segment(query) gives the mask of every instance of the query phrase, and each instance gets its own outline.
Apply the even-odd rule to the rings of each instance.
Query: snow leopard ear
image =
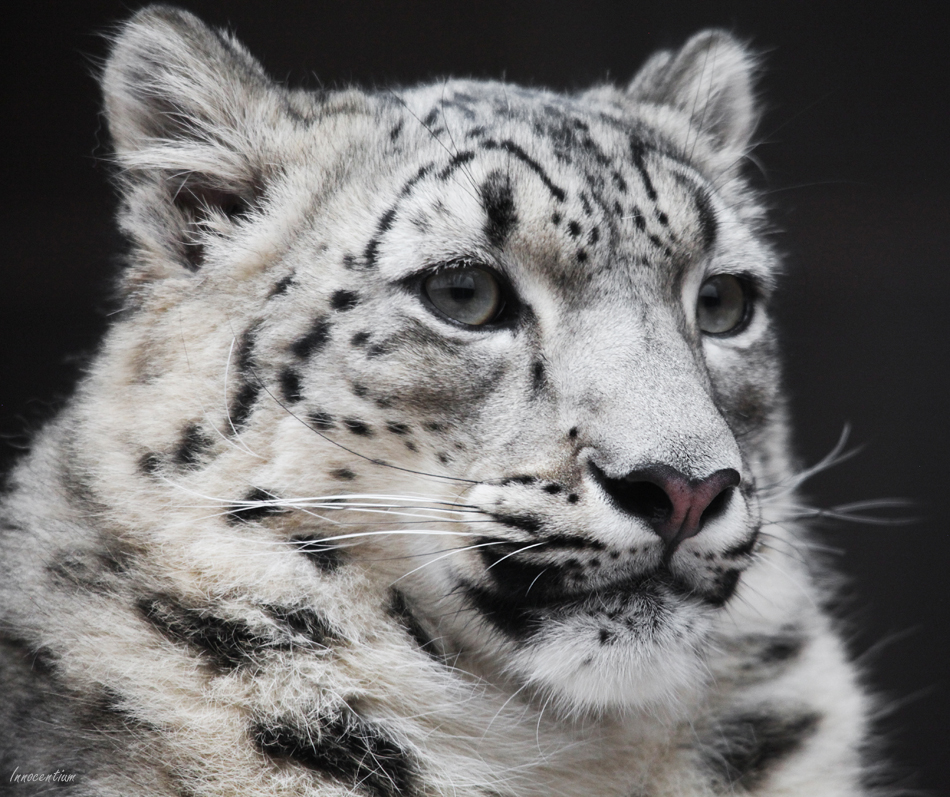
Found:
[[[706,134],[716,154],[716,161],[723,166],[733,164],[746,152],[757,118],[753,88],[753,76],[756,65],[756,58],[729,33],[719,30],[706,30],[692,37],[678,52],[662,51],[652,55],[627,88],[627,94],[638,102],[670,107],[688,116],[693,126]]]
[[[123,227],[134,239],[154,272],[161,260],[166,272],[176,264],[194,270],[202,264],[204,239],[208,234],[224,232],[253,204],[262,182],[267,135],[287,122],[288,110],[281,89],[272,83],[256,60],[230,37],[209,28],[191,14],[165,6],[152,6],[138,13],[120,29],[102,75],[106,117],[113,141],[125,203],[120,215]]]

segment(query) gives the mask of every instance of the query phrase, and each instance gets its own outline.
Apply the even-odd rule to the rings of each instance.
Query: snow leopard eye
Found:
[[[498,319],[504,308],[504,295],[498,279],[489,269],[469,264],[461,264],[437,270],[424,279],[423,288],[426,296],[433,307],[448,319],[467,326],[483,326]]]
[[[721,335],[736,334],[744,327],[750,316],[750,305],[746,283],[735,275],[721,274],[709,278],[702,285],[699,292],[696,312],[698,325],[701,331],[709,335]]]

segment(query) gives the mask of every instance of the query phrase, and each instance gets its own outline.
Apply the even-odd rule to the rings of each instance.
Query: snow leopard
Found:
[[[755,53],[729,33],[711,29],[649,58],[630,83],[562,93],[492,81],[445,80],[414,87],[301,90],[274,81],[231,34],[168,6],[150,6],[117,28],[101,76],[126,251],[111,328],[69,401],[8,475],[0,512],[1,788],[9,794],[318,796],[429,797],[863,795],[870,702],[832,613],[831,580],[815,561],[797,490],[809,473],[794,458],[772,307],[780,265],[763,195],[747,169],[758,112]]]

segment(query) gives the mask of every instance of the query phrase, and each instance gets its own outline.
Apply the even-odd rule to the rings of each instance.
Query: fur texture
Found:
[[[63,792],[80,795],[810,795],[858,795],[867,703],[823,605],[794,495],[802,478],[791,461],[769,301],[778,268],[759,199],[741,173],[756,118],[750,54],[727,34],[711,30],[651,59],[629,86],[565,95],[491,82],[451,81],[399,91],[302,93],[274,84],[236,41],[178,10],[155,6],[136,15],[118,34],[102,80],[122,199],[120,223],[132,246],[122,288],[125,304],[75,397],[11,475],[2,510],[3,765],[0,780],[27,791],[10,773],[73,773]]]

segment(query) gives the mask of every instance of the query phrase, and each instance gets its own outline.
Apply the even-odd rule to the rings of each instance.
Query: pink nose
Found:
[[[620,479],[611,479],[595,468],[598,480],[607,493],[622,510],[645,520],[657,535],[672,549],[682,541],[698,534],[707,522],[721,515],[727,507],[734,489],[740,482],[740,475],[736,470],[729,468],[719,470],[704,478],[691,479],[675,469],[665,465],[655,465],[631,472]]]

